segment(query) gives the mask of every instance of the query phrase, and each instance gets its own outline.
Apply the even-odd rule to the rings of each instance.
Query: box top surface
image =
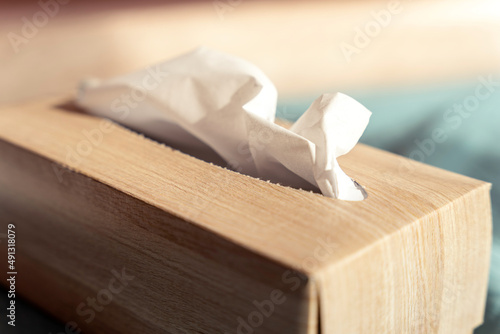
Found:
[[[360,144],[347,155],[340,158],[339,162],[346,173],[365,187],[369,195],[365,201],[351,202],[336,200],[318,194],[276,185],[212,165],[155,142],[108,121],[60,107],[67,100],[58,98],[0,109],[0,139],[27,149],[199,226],[218,234],[240,245],[293,268],[310,274],[329,264],[342,260],[476,189],[490,187],[487,183],[439,169]]]

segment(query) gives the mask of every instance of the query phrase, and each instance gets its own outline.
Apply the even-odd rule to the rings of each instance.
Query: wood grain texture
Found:
[[[489,184],[408,160],[361,144],[340,160],[343,170],[367,188],[370,197],[361,202],[338,201],[317,194],[272,184],[211,165],[100,119],[58,107],[65,100],[58,98],[50,100],[5,108],[0,111],[0,224],[15,221],[19,227],[19,254],[24,274],[19,289],[26,297],[65,320],[75,320],[80,327],[90,332],[136,332],[141,328],[153,332],[182,333],[237,333],[239,317],[246,320],[256,309],[254,302],[268,300],[275,289],[283,291],[286,302],[274,305],[272,314],[252,329],[255,333],[317,333],[319,327],[322,333],[467,333],[482,322],[486,293],[491,237],[491,211],[489,197]],[[105,287],[115,271],[124,269],[135,277],[89,324],[75,312],[79,304]]]

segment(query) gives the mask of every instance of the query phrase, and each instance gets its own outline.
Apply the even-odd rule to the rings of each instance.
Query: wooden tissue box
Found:
[[[64,98],[2,108],[0,112],[0,233],[7,233],[7,224],[14,224],[16,232],[16,292],[65,322],[67,328],[88,333],[269,333],[273,334],[428,333],[470,334],[482,322],[486,296],[491,238],[490,184],[422,164],[361,144],[339,161],[346,172],[366,188],[369,197],[363,202],[339,201],[314,193],[284,187],[259,180],[209,164],[157,143],[117,125],[64,107]],[[0,259],[7,259],[7,250],[2,245]],[[0,272],[2,282],[6,285],[6,273]]]

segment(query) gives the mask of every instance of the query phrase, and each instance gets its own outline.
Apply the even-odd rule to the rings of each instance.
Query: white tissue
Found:
[[[204,48],[200,48],[192,52],[143,70],[103,81],[93,79],[82,83],[76,103],[92,114],[111,119],[202,159],[227,166],[245,174],[285,185],[306,189],[320,189],[325,196],[346,200],[363,200],[366,196],[365,190],[344,173],[337,162],[338,157],[350,151],[357,143],[368,123],[371,113],[357,101],[341,93],[325,94],[316,99],[306,112],[288,129],[274,123],[277,99],[276,89],[271,81],[255,66],[241,59]]]

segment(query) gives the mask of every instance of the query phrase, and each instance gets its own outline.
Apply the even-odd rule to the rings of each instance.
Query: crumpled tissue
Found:
[[[199,48],[189,53],[139,71],[106,80],[92,79],[82,82],[76,101],[77,105],[93,114],[108,118],[201,159],[226,166],[245,174],[289,186],[305,189],[319,189],[326,196],[346,200],[362,200],[367,196],[363,187],[346,175],[337,162],[338,157],[347,153],[355,146],[367,126],[371,112],[352,98],[341,93],[324,94],[317,98],[299,119],[289,129],[274,123],[277,103],[277,91],[270,79],[256,66],[242,59],[205,48]]]

